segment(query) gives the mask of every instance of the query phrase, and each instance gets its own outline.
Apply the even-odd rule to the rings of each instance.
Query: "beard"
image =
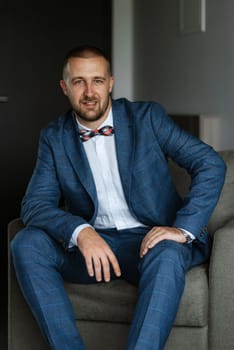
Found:
[[[81,106],[74,106],[73,108],[77,116],[81,121],[88,122],[93,122],[97,121],[102,118],[105,114],[109,106],[110,102],[109,96],[104,102],[103,105],[99,105],[101,104],[94,98],[87,98],[81,101]],[[91,103],[89,102],[93,102],[96,104],[92,107],[88,108],[83,107],[83,104],[87,103]]]

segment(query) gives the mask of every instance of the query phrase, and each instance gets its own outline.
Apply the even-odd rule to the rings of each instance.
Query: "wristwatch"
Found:
[[[189,234],[189,233],[184,230],[180,228],[177,228],[184,236],[186,240],[185,244],[188,244],[192,242],[193,240],[193,239]]]

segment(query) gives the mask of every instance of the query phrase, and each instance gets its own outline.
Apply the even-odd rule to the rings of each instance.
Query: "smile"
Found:
[[[82,101],[82,104],[89,105],[94,105],[98,102],[96,100],[92,100],[90,101]]]

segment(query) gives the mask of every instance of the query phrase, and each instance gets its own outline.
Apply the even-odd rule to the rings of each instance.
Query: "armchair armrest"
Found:
[[[20,230],[24,227],[23,223],[20,218],[18,218],[11,221],[8,225],[8,349],[39,349],[49,349],[42,336],[38,331],[38,326],[29,308],[24,299],[16,279],[15,271],[13,267],[10,250],[10,245],[11,241],[17,233]]]
[[[13,220],[8,224],[8,241],[10,242],[14,237],[18,231],[24,227],[24,225],[21,219],[19,218],[17,218]]]
[[[216,350],[227,350],[234,349],[234,334],[233,330],[234,320],[234,218],[226,223],[223,227],[219,229],[215,232],[210,263],[209,278],[209,341],[210,339],[209,349]]]

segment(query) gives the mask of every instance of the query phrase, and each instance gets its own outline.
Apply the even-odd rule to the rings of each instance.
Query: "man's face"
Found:
[[[109,72],[106,60],[100,56],[87,58],[70,58],[64,72],[64,79],[59,82],[64,93],[68,98],[74,110],[79,121],[83,124],[90,128],[97,127],[106,119],[111,105],[111,101],[109,94],[111,93],[114,81]]]

